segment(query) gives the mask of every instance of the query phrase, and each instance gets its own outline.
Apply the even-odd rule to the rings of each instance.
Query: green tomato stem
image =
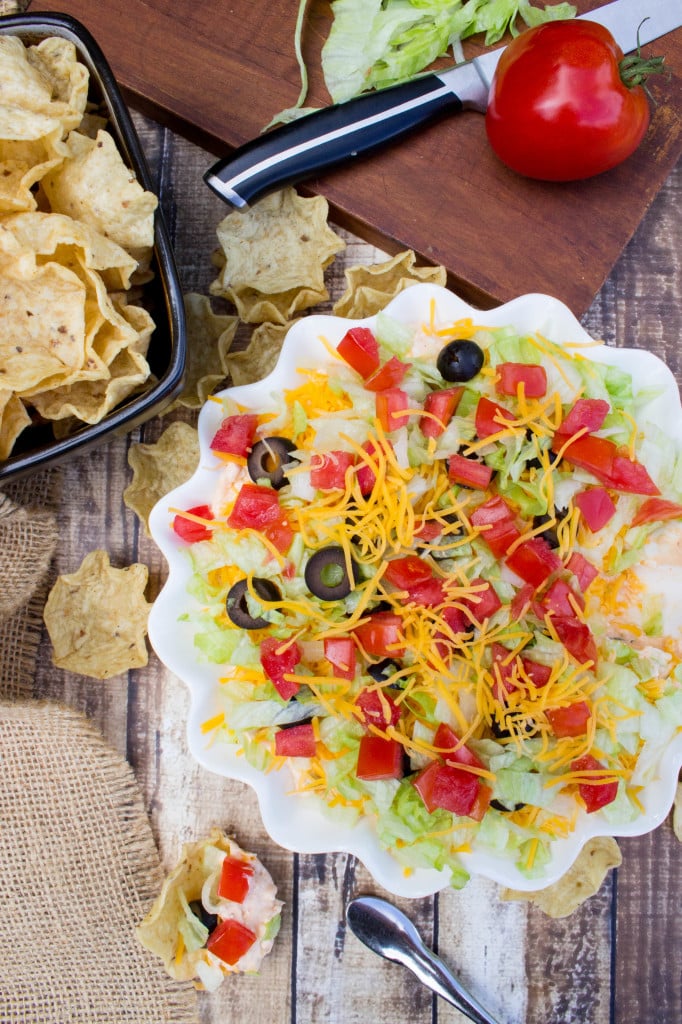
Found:
[[[638,52],[624,57],[619,63],[620,77],[626,87],[631,88],[643,85],[652,74],[659,74],[667,71],[663,56],[642,58],[638,49]]]

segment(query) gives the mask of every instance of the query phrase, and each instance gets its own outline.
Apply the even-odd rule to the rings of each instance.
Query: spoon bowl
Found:
[[[425,945],[415,925],[404,913],[387,901],[379,897],[361,896],[350,901],[346,910],[346,920],[349,927],[359,940],[378,955],[403,965],[413,972],[420,981],[478,1024],[500,1024],[488,1012],[460,983],[439,957]]]

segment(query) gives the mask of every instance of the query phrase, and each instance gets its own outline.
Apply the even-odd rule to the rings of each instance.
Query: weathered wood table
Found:
[[[188,695],[183,683],[166,671],[152,653],[147,668],[102,683],[53,669],[48,642],[43,641],[37,676],[37,696],[64,701],[89,715],[113,745],[128,758],[140,783],[163,860],[170,867],[178,856],[182,842],[203,837],[214,823],[233,833],[244,847],[257,851],[272,872],[285,905],[281,935],[260,976],[229,978],[216,994],[199,996],[204,1024],[291,1024],[389,1024],[463,1021],[462,1015],[421,988],[410,974],[371,955],[344,927],[344,909],[349,896],[379,890],[362,866],[348,855],[297,855],[274,846],[261,825],[256,799],[246,786],[205,772],[189,756],[185,735]],[[413,915],[428,940],[503,1024],[675,1024],[682,1020],[682,850],[668,821],[652,835],[622,841],[623,865],[594,897],[569,918],[553,922],[524,904],[499,903],[495,885],[475,879],[463,892],[445,891],[431,899],[398,902]],[[583,320],[587,330],[613,344],[649,348],[665,359],[682,380],[682,167],[678,165]],[[131,477],[126,455],[132,442],[155,440],[172,419],[191,415],[177,411],[64,466],[57,571],[72,573],[89,550],[106,547],[115,566],[141,561],[150,566],[150,600],[157,594],[165,575],[165,562],[121,497]],[[137,117],[137,121],[158,185],[174,241],[184,289],[206,293],[215,273],[209,257],[216,245],[215,228],[226,210],[200,181],[212,158],[168,130]],[[348,248],[328,272],[332,298],[343,291],[343,266],[383,258],[370,246],[348,236]]]

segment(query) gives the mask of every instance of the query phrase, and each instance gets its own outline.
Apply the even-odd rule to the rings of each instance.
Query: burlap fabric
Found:
[[[36,658],[41,637],[50,559],[58,538],[57,513],[61,496],[60,471],[41,473],[9,486],[0,498],[0,1024],[198,1024],[194,989],[170,980],[156,960],[138,944],[133,931],[160,890],[161,864],[132,770],[83,716],[62,706],[33,701]]]
[[[150,828],[131,769],[105,742],[89,722],[77,712],[52,704],[32,702],[1,702],[0,711],[1,784],[0,789],[0,979],[0,1023],[9,1024],[197,1024],[194,990],[169,980],[162,968],[137,942],[133,933],[161,886],[160,868]]]

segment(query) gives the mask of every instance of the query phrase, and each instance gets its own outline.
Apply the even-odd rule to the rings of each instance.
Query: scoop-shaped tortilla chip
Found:
[[[556,883],[541,890],[533,892],[526,892],[509,889],[502,890],[500,896],[504,901],[525,901],[535,905],[548,916],[552,918],[562,918],[570,915],[584,902],[599,891],[608,872],[622,863],[622,857],[616,840],[608,836],[591,838],[584,846],[572,866]]]
[[[328,205],[324,197],[304,198],[298,195],[292,187],[263,198],[246,212],[237,211],[228,214],[218,226],[217,232],[224,260],[219,278],[211,284],[210,292],[227,298],[237,306],[240,317],[248,322],[286,322],[297,311],[324,301],[328,296],[324,281],[324,270],[346,243],[327,225]]]
[[[414,251],[407,250],[384,262],[363,266],[356,266],[345,269],[346,290],[333,306],[334,315],[352,319],[360,319],[374,315],[383,309],[400,292],[414,284],[422,282],[436,283],[444,287],[447,277],[445,268],[441,266],[427,267],[415,266],[416,258]]]
[[[125,505],[137,514],[147,534],[149,533],[148,520],[149,514],[158,500],[192,476],[199,462],[199,446],[197,430],[188,424],[176,421],[166,429],[156,444],[132,444],[128,454],[128,462],[133,471],[133,480],[125,490],[123,496]]]
[[[42,187],[53,212],[67,215],[94,228],[99,233],[114,241],[139,261],[147,257],[154,243],[154,213],[158,204],[157,196],[145,190],[137,181],[133,172],[125,165],[112,136],[107,131],[98,131],[96,140],[72,131],[67,143],[69,151],[66,159],[42,177]]]
[[[187,367],[184,388],[174,405],[195,409],[201,407],[207,398],[228,375],[227,356],[233,342],[239,322],[239,317],[214,313],[209,297],[195,293],[189,293],[184,296],[187,332]]]
[[[53,648],[53,662],[58,667],[97,679],[107,679],[130,669],[146,665],[148,658],[145,639],[150,606],[144,596],[148,575],[147,567],[139,562],[119,569],[111,566],[107,551],[97,550],[87,555],[76,573],[59,576],[49,595],[44,610],[44,619]]]
[[[282,902],[276,899],[276,888],[270,875],[255,855],[242,850],[237,843],[218,829],[213,829],[207,839],[185,845],[179,862],[166,879],[158,898],[135,933],[142,945],[161,959],[168,974],[178,980],[194,980],[197,987],[216,988],[227,973],[256,972],[271,949],[278,930]],[[205,946],[210,931],[202,923],[198,905],[201,901],[204,905],[204,910],[218,915],[219,922],[229,919],[250,930],[254,937],[254,943],[236,963],[229,964],[212,953]],[[226,856],[246,865],[249,874],[248,890],[242,902],[221,899],[217,894],[217,883]]]

